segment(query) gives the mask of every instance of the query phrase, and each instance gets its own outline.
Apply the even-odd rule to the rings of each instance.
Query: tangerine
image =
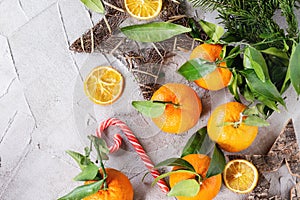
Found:
[[[231,71],[227,68],[226,62],[221,62],[216,69],[212,72],[201,78],[194,81],[198,86],[205,89],[210,90],[216,91],[228,86],[231,80],[232,75]],[[218,44],[208,44],[204,43],[196,47],[192,52],[190,56],[190,59],[200,58],[206,60],[210,62],[214,62],[221,59],[220,55],[222,51],[222,46]]]
[[[87,197],[83,198],[83,200],[133,200],[134,192],[133,193],[133,188],[128,178],[121,172],[115,169],[110,168],[106,168],[107,178],[106,180],[108,188],[105,190],[102,189],[95,193]],[[85,184],[89,184],[94,182],[96,181],[86,181]],[[102,170],[101,169],[100,172],[103,176]]]
[[[160,87],[153,95],[151,99],[152,101],[156,101],[171,102],[171,104],[167,104],[164,113],[158,117],[151,119],[162,131],[169,133],[182,133],[188,130],[194,126],[198,122],[200,115],[202,111],[202,104],[200,99],[194,90],[188,86],[183,84],[177,83],[169,83]]]
[[[243,150],[249,147],[255,139],[258,132],[258,126],[251,126],[244,124],[241,119],[242,113],[246,108],[246,106],[240,103],[236,102],[228,102],[230,103],[223,104],[217,107],[212,113],[208,121],[207,128],[208,134],[210,138],[218,144],[224,150],[230,152],[238,152]],[[243,119],[247,118],[244,115]]]
[[[202,181],[200,188],[200,190],[196,196],[192,197],[177,196],[176,198],[179,200],[211,200],[217,195],[220,190],[222,182],[222,178],[221,174],[218,174]],[[205,177],[209,167],[211,158],[207,156],[202,154],[190,154],[185,156],[184,155],[183,159],[189,162],[194,168],[196,172],[196,173],[200,174],[203,178]],[[171,188],[177,183],[183,180],[191,179],[195,179],[196,175],[190,173],[178,172],[179,173],[174,173],[170,175],[170,180],[169,178]],[[174,167],[173,170],[177,170],[181,168],[179,167]]]

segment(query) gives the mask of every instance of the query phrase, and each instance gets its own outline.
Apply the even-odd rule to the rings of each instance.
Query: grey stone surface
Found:
[[[203,114],[198,123],[193,129],[182,135],[171,135],[160,132],[149,119],[145,118],[136,112],[130,105],[131,99],[141,99],[137,85],[134,81],[132,76],[123,65],[111,57],[98,54],[89,55],[71,53],[68,48],[69,44],[99,20],[102,16],[89,12],[79,1],[67,0],[0,0],[0,174],[0,200],[43,200],[56,199],[65,194],[77,185],[72,179],[80,170],[75,164],[65,153],[67,149],[82,151],[87,142],[85,138],[87,134],[94,133],[95,129],[100,121],[108,117],[118,117],[126,122],[132,129],[155,164],[169,157],[179,156],[183,146],[193,132],[206,124],[211,111],[219,104],[232,100],[232,96],[225,90],[214,92],[206,92],[196,89],[201,96],[204,107]],[[82,80],[94,66],[113,64],[124,75],[126,83],[122,97],[111,106],[102,107],[94,105],[84,96]],[[147,171],[140,159],[125,138],[125,143],[120,151],[110,155],[110,159],[106,164],[111,167],[115,167],[128,175],[134,187],[136,200],[173,199],[164,195],[157,186],[151,187],[152,177],[148,175],[144,182],[140,182]],[[298,137],[300,133],[300,104],[294,91],[290,89],[286,93],[288,110],[281,108],[282,112],[273,114],[269,120],[271,127],[261,128],[258,136],[253,145],[243,153],[266,153],[278,135],[288,118],[293,118]],[[298,181],[290,175],[284,165],[278,172],[266,174],[271,183],[272,188],[271,193],[288,198],[288,190]],[[243,199],[244,195],[238,195],[231,192],[223,186],[220,193],[215,199],[220,200],[231,199]],[[199,13],[199,16],[213,21],[215,14]],[[108,137],[117,132],[112,128]],[[179,79],[175,74],[171,79]]]

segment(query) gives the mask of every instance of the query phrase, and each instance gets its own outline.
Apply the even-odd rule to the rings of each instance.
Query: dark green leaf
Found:
[[[154,166],[156,167],[153,168],[159,168],[165,166],[177,166],[181,167],[185,169],[191,170],[191,171],[195,172],[195,170],[193,166],[187,161],[180,158],[170,158],[166,160],[161,162]]]
[[[291,82],[290,79],[290,67],[288,67],[288,69],[286,73],[284,81],[282,87],[280,91],[280,94],[283,94],[289,86]]]
[[[80,153],[68,150],[68,151],[65,152],[70,155],[77,163],[82,170],[87,166],[90,164],[92,164],[92,163],[89,158],[88,158],[81,154]]]
[[[254,102],[255,98],[253,94],[250,90],[248,86],[246,85],[245,84],[245,88],[244,88],[242,93],[245,99],[250,102]]]
[[[144,115],[149,117],[154,118],[159,116],[163,114],[165,110],[166,106],[166,104],[164,103],[155,102],[151,101],[132,101],[132,106],[138,111]]]
[[[226,163],[225,157],[223,153],[216,144],[214,150],[214,151],[212,156],[208,170],[206,176],[206,178],[208,178],[216,175],[222,173],[225,167]]]
[[[161,176],[156,177],[154,181],[153,181],[151,185],[154,186],[159,180],[167,177],[171,175],[171,174],[180,173],[188,173],[192,174],[196,176],[201,176],[195,172],[188,170],[173,170],[175,171],[171,171],[160,175]]]
[[[90,184],[80,186],[76,188],[72,191],[66,195],[58,199],[59,200],[81,200],[83,198],[93,194],[97,192],[101,187],[104,181],[105,180],[101,180]]]
[[[102,3],[101,0],[81,0],[81,1],[85,6],[93,11],[98,13],[102,13],[103,15],[104,11],[105,11]]]
[[[232,78],[230,84],[228,86],[229,91],[234,95],[235,100],[240,101],[239,93],[238,92],[238,74],[237,74],[235,69],[233,69],[232,72]]]
[[[197,154],[201,148],[202,145],[204,141],[207,136],[207,128],[205,127],[203,127],[191,136],[183,149],[181,157],[183,157],[190,154]]]
[[[179,196],[192,197],[197,195],[200,190],[200,185],[196,180],[192,179],[187,179],[189,180],[183,180],[174,185],[170,191],[167,195],[168,196]]]
[[[217,67],[216,63],[206,61],[200,58],[197,58],[190,60],[185,63],[178,69],[178,73],[180,74],[188,80],[191,81],[193,81],[203,77],[208,74],[214,71]]]
[[[95,180],[93,179],[97,176],[99,168],[98,170],[98,167],[94,164],[92,163],[90,164],[83,169],[81,173],[77,175],[74,179],[76,181],[82,181]]]
[[[250,46],[248,47],[247,47],[244,53],[244,67],[248,69],[254,69],[255,72],[257,76],[261,81],[265,82],[266,79],[269,79],[268,68],[264,58],[260,52],[254,48]]]
[[[129,38],[136,41],[143,42],[159,42],[173,37],[180,34],[189,32],[192,30],[189,28],[187,28],[183,26],[171,23],[165,22],[153,22],[151,23],[128,26],[121,28],[122,33],[126,35]]]
[[[290,60],[289,68],[290,72],[290,79],[293,86],[298,95],[300,95],[300,44],[297,44],[297,45],[293,50]]]
[[[263,119],[258,116],[252,115],[248,116],[243,122],[245,124],[249,126],[257,126],[259,127],[268,126],[270,125],[267,121]]]
[[[267,98],[263,96],[259,96],[258,94],[257,100],[258,100],[268,107],[277,112],[280,112],[280,110],[279,110],[275,101],[270,100]]]
[[[219,41],[222,36],[223,36],[225,31],[224,32],[224,28],[218,25],[202,20],[199,21],[199,22],[201,26],[204,31],[208,36],[210,38],[215,42]]]
[[[241,72],[245,77],[248,85],[250,88],[250,90],[258,96],[260,96],[268,100],[272,101],[276,101],[280,103],[285,106],[285,103],[283,99],[277,89],[274,85],[269,79],[264,82],[259,79],[254,71],[255,70],[245,70]]]
[[[270,47],[270,48],[262,50],[261,51],[261,52],[275,56],[276,56],[283,59],[289,59],[287,53],[281,50],[274,47]]]

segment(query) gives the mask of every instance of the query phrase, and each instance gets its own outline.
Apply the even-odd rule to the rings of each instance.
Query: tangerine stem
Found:
[[[171,101],[160,101],[156,100],[151,102],[155,103],[168,104],[170,104],[174,106],[176,108],[180,107],[182,105],[174,103]]]

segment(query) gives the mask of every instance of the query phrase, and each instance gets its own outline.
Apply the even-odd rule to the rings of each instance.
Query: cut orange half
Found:
[[[223,174],[223,177],[225,185],[231,190],[237,193],[248,193],[252,191],[256,186],[258,181],[258,172],[255,166],[251,163],[246,160],[241,159],[237,159],[231,161],[226,164]]]
[[[94,103],[104,105],[110,104],[117,100],[121,94],[123,89],[123,78],[121,74],[115,69],[109,66],[99,66],[92,70],[91,72],[86,79],[84,83],[84,90],[89,99],[93,101]]]
[[[162,0],[125,0],[125,7],[127,11],[132,17],[143,20],[146,20],[154,18],[160,13],[162,6]]]

